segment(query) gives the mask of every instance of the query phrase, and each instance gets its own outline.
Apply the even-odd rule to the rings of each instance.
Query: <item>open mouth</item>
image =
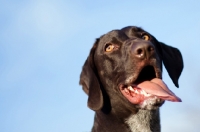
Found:
[[[165,100],[176,102],[181,102],[181,99],[174,94],[167,86],[162,80],[156,77],[156,73],[153,66],[147,66],[142,69],[137,78],[133,83],[131,83],[128,85],[121,84],[119,87],[121,92],[124,96],[126,98],[133,104],[141,104],[145,102],[145,101],[153,98],[155,99],[164,101]]]
[[[136,84],[138,84],[144,81],[149,81],[153,79],[154,78],[156,78],[156,73],[153,66],[147,66],[143,68],[140,73],[138,77],[134,82]]]

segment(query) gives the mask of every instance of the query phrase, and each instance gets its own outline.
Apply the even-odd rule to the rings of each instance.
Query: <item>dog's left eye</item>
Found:
[[[106,44],[105,49],[106,52],[111,52],[115,47],[115,45],[111,44]]]
[[[150,38],[148,35],[144,35],[143,34],[142,39],[147,40],[151,39]]]

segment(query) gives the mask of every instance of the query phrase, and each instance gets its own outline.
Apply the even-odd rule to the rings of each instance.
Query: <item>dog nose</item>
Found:
[[[134,56],[139,59],[149,59],[153,54],[154,56],[155,51],[155,47],[150,43],[149,42],[145,42],[141,43],[142,42],[135,42],[137,43],[133,43],[132,46],[132,51]]]

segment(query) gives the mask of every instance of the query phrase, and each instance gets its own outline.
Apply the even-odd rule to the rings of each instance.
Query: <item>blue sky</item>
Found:
[[[0,0],[0,128],[1,132],[89,132],[93,123],[93,119],[94,113],[87,106],[87,97],[78,83],[82,65],[87,57],[92,46],[96,38],[109,31],[131,25],[140,26],[155,36],[160,41],[164,42],[169,45],[179,48],[182,53],[184,60],[184,69],[179,81],[179,89],[175,88],[166,71],[163,74],[164,80],[168,85],[184,102],[178,103],[166,102],[161,109],[161,116],[162,132],[174,131],[179,132],[194,132],[200,130],[200,125],[199,121],[200,117],[200,90],[199,86],[200,76],[199,63],[200,47],[200,1],[170,0],[166,2],[158,1],[140,1],[136,0],[118,1],[95,1],[89,0],[81,1],[75,0],[71,1],[67,0],[21,0],[17,1],[11,0]]]

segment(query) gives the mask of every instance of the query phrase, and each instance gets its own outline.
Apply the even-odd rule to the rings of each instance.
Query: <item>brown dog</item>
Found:
[[[178,80],[183,68],[183,62],[181,54],[179,50],[158,41],[152,35],[140,28],[131,26],[118,30],[114,30],[105,34],[96,40],[84,65],[82,71],[80,78],[80,83],[88,96],[88,107],[95,111],[95,116],[94,125],[91,132],[160,132],[160,128],[159,107],[167,100],[175,102],[181,102],[181,99],[176,96],[173,92],[171,92],[162,80],[162,64],[163,62],[174,84],[178,87]]]

